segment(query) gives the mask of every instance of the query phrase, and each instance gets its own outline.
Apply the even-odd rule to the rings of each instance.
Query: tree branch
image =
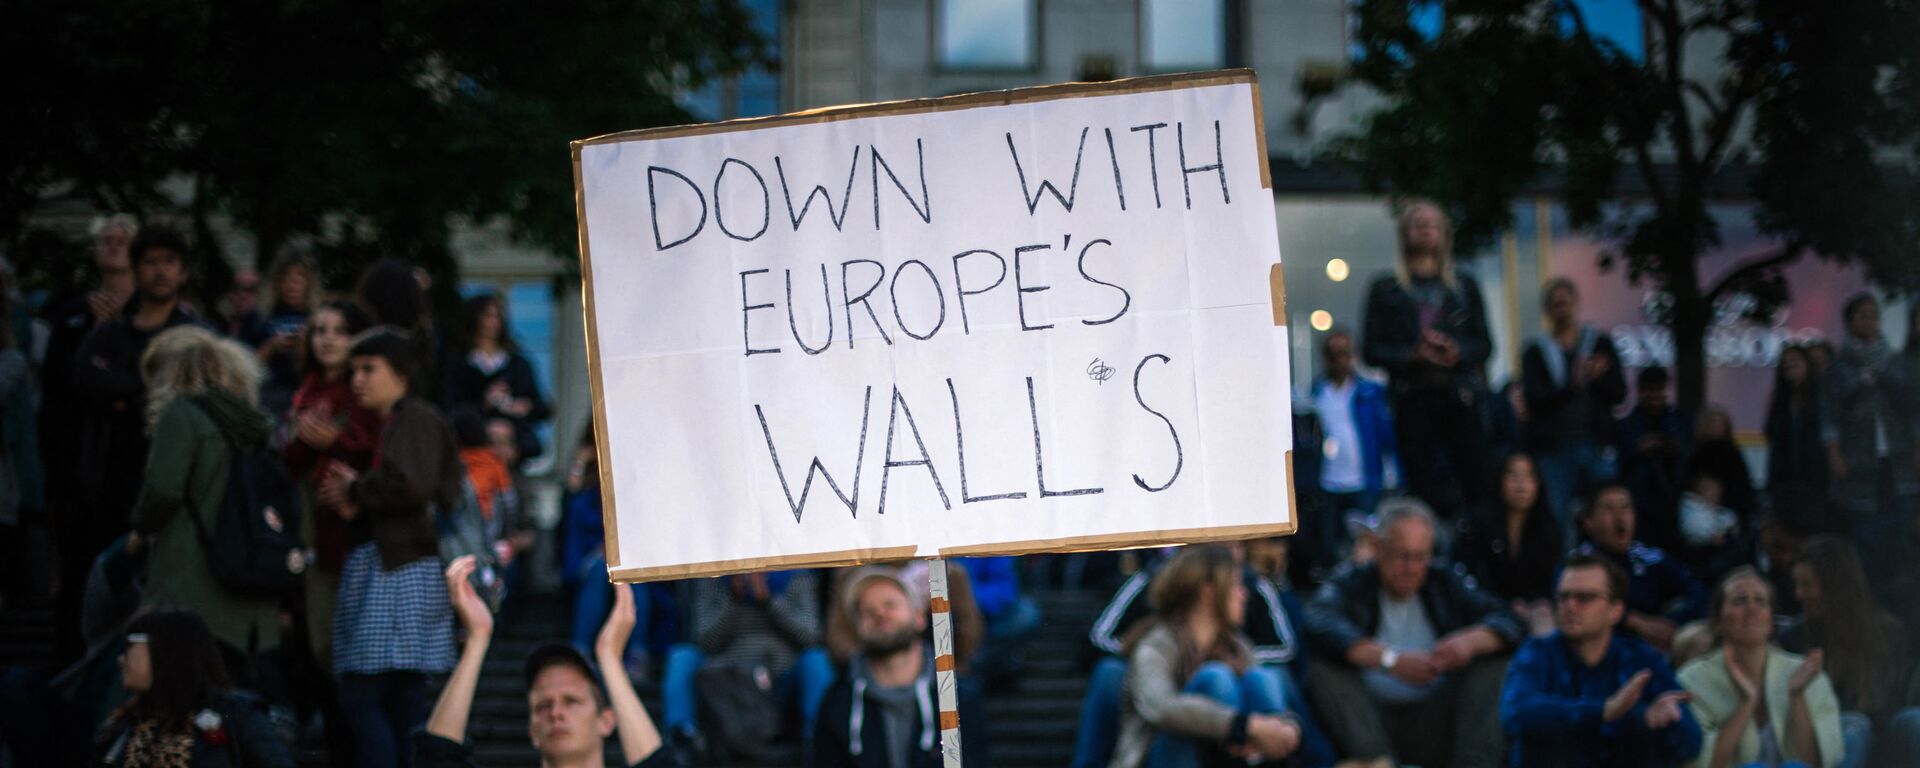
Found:
[[[1706,87],[1697,81],[1693,80],[1685,80],[1684,85],[1687,90],[1702,101],[1708,110],[1710,117],[1717,119],[1722,114],[1723,110],[1721,106]]]
[[[1672,138],[1683,172],[1682,177],[1699,171],[1691,113],[1685,98],[1684,55],[1685,35],[1678,8],[1678,0],[1639,0],[1644,11],[1651,11],[1660,29],[1661,52],[1665,65],[1663,74],[1668,86],[1667,100],[1674,112],[1672,120]]]
[[[1714,287],[1704,295],[1705,305],[1710,306],[1725,293],[1742,282],[1772,269],[1784,266],[1798,260],[1807,247],[1803,241],[1795,241],[1770,254],[1752,259],[1738,266],[1719,280]]]

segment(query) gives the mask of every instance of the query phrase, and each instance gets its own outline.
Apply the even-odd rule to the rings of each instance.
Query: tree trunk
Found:
[[[1669,323],[1675,357],[1674,376],[1677,386],[1677,404],[1696,413],[1705,403],[1707,369],[1704,351],[1704,343],[1711,311],[1700,285],[1698,270],[1698,253],[1668,254],[1662,261],[1668,266],[1666,286],[1673,300],[1672,313]]]

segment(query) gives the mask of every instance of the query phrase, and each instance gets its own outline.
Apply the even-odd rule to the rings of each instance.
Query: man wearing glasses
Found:
[[[1702,745],[1702,733],[1686,703],[1688,699],[1662,653],[1642,639],[1614,632],[1626,609],[1627,574],[1618,564],[1601,555],[1589,553],[1572,556],[1562,570],[1556,595],[1556,633],[1529,641],[1519,649],[1507,674],[1499,715],[1508,737],[1511,765],[1587,768],[1674,766],[1696,757]]]
[[[1310,664],[1308,691],[1339,748],[1362,765],[1423,764],[1462,767],[1498,765],[1503,751],[1496,713],[1505,661],[1501,654],[1526,633],[1503,601],[1477,589],[1463,576],[1433,561],[1436,526],[1432,512],[1416,498],[1393,498],[1379,504],[1381,536],[1375,563],[1345,568],[1331,576],[1305,610],[1307,637],[1322,660]]]

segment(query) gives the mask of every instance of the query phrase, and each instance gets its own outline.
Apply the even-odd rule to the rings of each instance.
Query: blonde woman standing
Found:
[[[251,660],[280,645],[277,600],[233,594],[216,579],[209,556],[197,534],[193,516],[209,531],[216,526],[236,448],[244,451],[260,447],[271,431],[271,421],[257,406],[261,370],[251,350],[197,326],[179,326],[155,336],[140,360],[140,372],[148,390],[147,417],[152,447],[148,455],[142,492],[130,518],[134,532],[129,547],[146,550],[148,578],[142,608],[181,608],[200,613],[231,660]],[[249,677],[244,669],[235,670],[243,681]]]

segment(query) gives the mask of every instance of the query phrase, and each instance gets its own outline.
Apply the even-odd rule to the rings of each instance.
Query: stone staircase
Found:
[[[1015,691],[988,694],[987,714],[994,766],[1062,766],[1070,762],[1080,703],[1086,681],[1081,661],[1085,635],[1106,597],[1091,591],[1040,591],[1035,594],[1046,619],[1028,649],[1025,670]],[[496,622],[497,634],[488,654],[468,730],[482,766],[537,766],[539,758],[527,742],[527,709],[520,675],[523,659],[540,643],[566,637],[570,604],[553,596],[533,594],[509,602]],[[10,606],[0,612],[0,668],[21,664],[50,673],[54,655],[53,618],[51,608]],[[774,768],[803,765],[798,743],[785,743],[759,765]],[[328,760],[315,744],[298,751],[301,766],[324,766]],[[658,717],[660,701],[657,684],[648,683],[640,691],[651,712]],[[609,765],[621,764],[617,743],[609,745]]]
[[[1040,591],[1035,594],[1046,619],[1027,651],[1026,666],[1016,691],[989,694],[986,709],[994,765],[1016,768],[1065,765],[1071,760],[1074,736],[1086,679],[1080,660],[1086,634],[1106,596],[1084,591]],[[522,659],[543,641],[566,637],[568,606],[562,601],[533,596],[505,607],[479,685],[469,730],[480,763],[487,766],[537,765],[539,759],[527,742],[527,710],[520,676]],[[803,765],[798,743],[780,744],[771,757],[755,765],[777,768]],[[645,684],[639,690],[652,715],[659,715],[658,685]],[[617,745],[610,744],[609,765],[621,764]]]

